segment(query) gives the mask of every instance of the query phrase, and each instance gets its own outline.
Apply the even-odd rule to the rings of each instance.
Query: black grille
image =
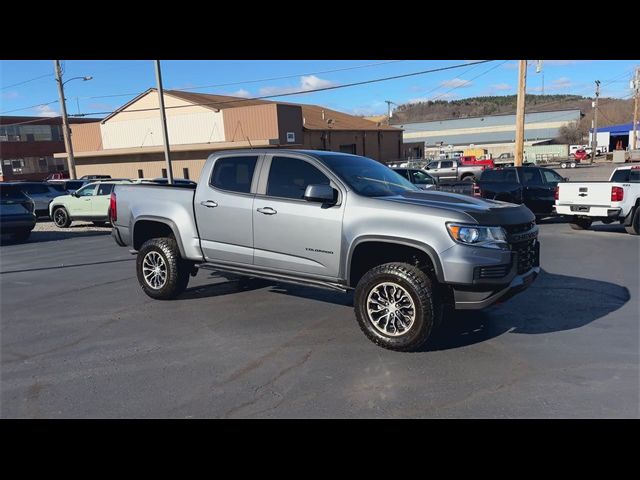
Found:
[[[477,278],[484,279],[501,278],[507,275],[512,265],[496,265],[498,266],[477,267],[476,272]]]
[[[535,224],[535,222],[531,222],[527,223],[514,225],[510,225],[504,226],[505,229],[508,234],[511,235],[519,233],[527,232],[533,228],[534,228]]]
[[[512,251],[517,252],[517,273],[522,274],[528,271],[533,267],[538,265],[538,250],[536,247],[536,240],[528,240],[528,241],[516,243],[512,245]]]

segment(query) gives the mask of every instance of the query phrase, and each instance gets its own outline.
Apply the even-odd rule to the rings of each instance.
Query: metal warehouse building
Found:
[[[605,147],[610,152],[616,149],[617,146],[621,146],[623,150],[629,146],[631,137],[633,130],[633,123],[631,122],[625,124],[621,124],[598,128],[597,133],[597,147]],[[589,139],[589,144],[592,143],[593,130],[590,130]],[[640,134],[640,130],[637,130],[637,134]]]
[[[403,139],[405,143],[424,142],[426,149],[439,147],[443,145],[461,146],[492,147],[496,154],[498,149],[506,151],[513,148],[515,137],[516,114],[498,115],[413,123],[407,123],[397,126],[404,129]],[[548,142],[557,137],[561,127],[570,123],[578,121],[584,116],[580,110],[560,110],[556,111],[534,112],[525,114],[525,145],[533,145]]]
[[[171,90],[164,90],[164,100],[174,176],[197,179],[208,155],[215,151],[240,148],[302,148],[338,151],[363,155],[382,161],[399,159],[402,151],[402,130],[315,105],[296,104]],[[166,176],[158,93],[153,87],[144,92],[99,122],[72,126],[72,140],[78,175],[108,174],[113,177],[144,178]],[[66,153],[59,153],[55,157],[66,158]]]

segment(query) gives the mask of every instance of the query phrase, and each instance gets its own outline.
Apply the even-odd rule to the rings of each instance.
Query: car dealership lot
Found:
[[[350,304],[351,297],[328,291],[256,280],[227,279],[203,270],[191,282],[188,291],[176,301],[153,301],[141,292],[136,279],[134,257],[114,244],[105,228],[59,240],[34,236],[28,243],[1,246],[2,364],[2,418],[169,417],[491,417],[639,417],[639,238],[627,235],[619,225],[595,225],[595,231],[574,232],[564,223],[550,222],[541,224],[543,274],[528,291],[486,311],[459,313],[418,353],[397,353],[378,348],[361,335]]]

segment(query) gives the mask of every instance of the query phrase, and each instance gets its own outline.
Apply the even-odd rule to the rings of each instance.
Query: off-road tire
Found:
[[[191,262],[186,261],[181,258],[177,243],[174,238],[168,237],[150,239],[145,242],[138,252],[136,263],[136,268],[138,280],[144,292],[150,297],[156,299],[173,299],[182,293],[187,287],[189,281],[191,269]],[[153,288],[146,280],[143,273],[143,263],[146,256],[152,251],[156,252],[163,258],[166,269],[166,282],[159,288]]]
[[[591,227],[592,223],[592,220],[588,219],[577,219],[570,223],[569,224],[572,230],[587,230]]]
[[[354,308],[357,320],[362,331],[373,343],[386,349],[398,351],[414,351],[419,349],[428,339],[442,312],[442,303],[439,297],[438,291],[429,275],[415,266],[405,263],[386,263],[373,268],[362,277],[356,286],[354,300]],[[378,285],[385,282],[392,282],[403,288],[411,297],[415,306],[415,318],[408,331],[398,336],[392,336],[386,335],[376,329],[369,317],[367,306],[367,299],[371,291]]]
[[[52,213],[52,219],[55,225],[59,228],[68,228],[72,222],[67,211],[64,207],[56,207]]]
[[[627,226],[625,224],[625,229],[628,234],[635,235],[640,235],[640,207],[636,207],[632,219],[631,224]]]

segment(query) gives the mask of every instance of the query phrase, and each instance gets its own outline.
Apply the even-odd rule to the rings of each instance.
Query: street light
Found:
[[[65,84],[73,80],[80,79],[84,81],[90,80],[94,77],[88,76],[83,76],[73,77],[63,82],[62,79],[62,74],[59,60],[54,60],[55,73],[58,86],[63,122],[63,133],[66,151],[68,155],[68,159],[69,171],[71,179],[77,179],[75,164],[75,160],[71,140],[71,136],[68,122],[65,97],[63,88]]]

